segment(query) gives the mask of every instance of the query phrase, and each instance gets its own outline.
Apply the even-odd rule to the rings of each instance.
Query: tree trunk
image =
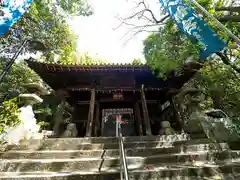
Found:
[[[240,12],[240,6],[235,6],[237,7],[218,7],[214,9],[217,11],[223,11],[236,12]]]
[[[230,21],[235,22],[240,22],[240,15],[238,16],[234,15],[236,16],[232,15],[228,15],[226,16],[218,17],[218,20],[221,22],[226,22]]]

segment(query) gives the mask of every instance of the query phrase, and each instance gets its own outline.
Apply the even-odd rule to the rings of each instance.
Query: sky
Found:
[[[121,21],[115,17],[127,17],[132,14],[133,11],[136,6],[136,0],[88,0],[89,4],[92,6],[94,13],[92,16],[86,17],[73,17],[70,21],[70,25],[75,33],[78,35],[78,45],[77,50],[79,54],[88,53],[90,56],[95,57],[115,63],[126,63],[130,62],[135,58],[140,58],[144,60],[144,57],[142,53],[143,49],[143,40],[147,37],[149,33],[147,32],[140,33],[129,40],[130,34],[124,36],[128,31],[130,27],[126,25],[124,25],[117,29],[121,22]],[[150,4],[149,5],[155,12],[159,13],[159,4],[158,0],[149,0]],[[143,20],[134,20],[130,23],[139,24],[143,24],[147,22]],[[155,29],[158,27],[154,27]]]

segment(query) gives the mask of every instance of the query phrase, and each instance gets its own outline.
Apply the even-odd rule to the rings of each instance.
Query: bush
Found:
[[[15,126],[20,123],[20,119],[19,119],[18,115],[20,111],[19,112],[18,101],[19,103],[18,98],[14,98],[9,100],[4,101],[0,107],[0,133],[3,133],[7,127],[11,127]]]
[[[51,125],[50,124],[49,122],[41,121],[39,122],[38,123],[38,124],[42,130],[44,130],[49,129],[47,128]]]

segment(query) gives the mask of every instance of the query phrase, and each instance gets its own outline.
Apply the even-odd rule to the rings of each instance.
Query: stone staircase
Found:
[[[18,146],[8,146],[5,152],[0,153],[0,179],[17,180],[78,180],[82,179],[91,180],[116,180],[120,179],[119,168],[119,154],[118,139],[114,137],[109,138],[67,138],[36,140],[31,140],[23,142]],[[184,134],[179,135],[138,137],[125,137],[124,141],[127,157],[127,163],[131,180],[221,180],[233,180],[240,179],[240,151],[237,150],[239,146],[238,143],[212,143],[207,139],[197,139],[191,138]],[[219,151],[216,150],[217,147],[222,149]]]

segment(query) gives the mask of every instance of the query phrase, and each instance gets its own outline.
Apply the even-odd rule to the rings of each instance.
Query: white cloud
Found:
[[[122,38],[127,31],[128,31],[129,27],[123,26],[115,30],[114,30],[120,23],[116,16],[119,15],[122,17],[125,17],[131,13],[136,4],[128,0],[89,0],[89,2],[92,6],[94,10],[94,14],[89,17],[74,17],[70,22],[73,29],[79,37],[78,44],[78,49],[79,53],[84,53],[88,52],[92,57],[96,56],[103,59],[116,63],[122,63],[131,62],[135,58],[143,58],[142,52],[143,46],[142,41],[146,38],[148,34],[147,32],[139,34],[132,39],[125,45],[126,39]],[[159,12],[159,7],[154,4],[154,8],[156,8]],[[138,24],[139,22],[133,22]]]

